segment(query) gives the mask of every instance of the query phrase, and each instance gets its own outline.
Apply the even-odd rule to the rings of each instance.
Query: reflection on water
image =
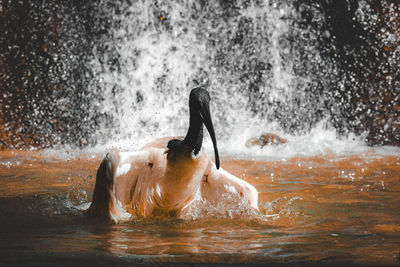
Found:
[[[256,217],[236,219],[207,216],[192,221],[174,220],[145,220],[116,225],[108,225],[85,217],[80,210],[91,199],[95,171],[102,155],[72,157],[68,159],[60,159],[38,152],[23,152],[9,151],[0,153],[0,255],[3,263],[16,264],[26,263],[49,264],[61,261],[68,263],[78,262],[82,264],[93,263],[103,265],[129,263],[190,262],[217,263],[269,263],[282,264],[294,262],[298,263],[335,264],[346,263],[396,265],[400,264],[400,157],[367,154],[342,156],[328,155],[309,157],[295,157],[273,161],[257,161],[226,159],[222,161],[222,167],[254,185],[259,192],[261,214]]]

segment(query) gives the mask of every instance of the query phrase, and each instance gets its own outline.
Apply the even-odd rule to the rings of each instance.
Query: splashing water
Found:
[[[399,36],[395,32],[397,20],[393,20],[399,11],[395,5],[386,3],[372,4],[362,1],[352,4],[346,2],[330,3],[279,1],[236,1],[231,3],[223,1],[143,1],[135,2],[102,0],[80,6],[70,3],[60,6],[51,0],[45,5],[32,4],[25,8],[27,17],[37,24],[37,29],[28,29],[11,26],[11,17],[20,8],[19,4],[7,4],[1,17],[10,25],[2,38],[7,46],[3,47],[6,66],[17,66],[23,73],[11,72],[4,81],[1,122],[4,131],[0,137],[3,147],[47,147],[56,145],[85,147],[96,144],[107,147],[117,146],[132,150],[160,136],[184,135],[188,125],[188,96],[190,89],[196,86],[203,86],[209,90],[212,98],[211,107],[218,137],[223,146],[235,151],[242,147],[248,137],[258,136],[265,132],[274,132],[287,137],[294,146],[301,140],[319,143],[314,151],[337,150],[340,139],[345,143],[356,139],[358,143],[398,145],[399,128],[397,102],[400,90],[397,72]],[[34,48],[30,35],[43,39],[40,47]],[[20,55],[26,55],[26,64],[15,59],[15,51]],[[14,42],[27,43],[25,47],[13,46]],[[28,88],[38,88],[37,94],[28,92]],[[13,91],[15,87],[23,90],[17,94]],[[53,12],[61,7],[61,12]]]
[[[344,109],[337,104],[347,105],[344,99],[332,104],[326,104],[334,97],[330,91],[332,80],[339,80],[340,89],[347,82],[345,77],[340,77],[339,64],[325,57],[326,51],[321,49],[321,37],[317,31],[322,31],[324,18],[320,5],[312,6],[317,24],[314,28],[301,26],[307,6],[272,1],[262,4],[253,2],[228,5],[222,3],[172,2],[155,3],[151,2],[123,3],[106,10],[111,13],[112,34],[104,42],[90,63],[98,78],[96,85],[101,87],[104,93],[102,112],[113,115],[114,121],[111,131],[112,137],[107,136],[107,147],[114,146],[129,150],[135,149],[158,137],[173,135],[184,135],[188,125],[188,112],[187,97],[192,87],[205,86],[211,93],[213,115],[222,150],[228,154],[253,158],[259,155],[280,157],[334,152],[338,153],[365,152],[364,140],[369,139],[361,126],[357,134],[338,135],[337,119],[345,121],[342,113],[338,114],[335,109]],[[263,149],[247,149],[244,144],[248,138],[257,136],[265,132],[275,132],[288,139],[288,145]],[[365,9],[372,13],[371,7],[361,2],[356,12],[362,22],[376,18],[371,14],[359,14]],[[332,37],[328,30],[324,30],[322,36],[326,39]],[[300,38],[299,43],[289,43],[296,37]],[[394,119],[389,114],[388,123]],[[386,125],[384,128],[397,131]],[[326,45],[334,42],[325,40]]]
[[[285,4],[269,3],[259,6],[243,4],[241,9],[219,3],[209,3],[204,6],[195,2],[154,4],[150,2],[119,6],[113,12],[113,34],[104,46],[109,47],[109,51],[103,51],[91,63],[94,69],[98,71],[99,85],[103,87],[105,93],[103,107],[104,112],[113,114],[115,121],[113,132],[114,141],[123,140],[125,146],[127,141],[137,145],[161,136],[178,134],[183,135],[188,126],[188,115],[187,96],[193,86],[205,86],[211,91],[213,116],[221,142],[228,144],[235,138],[245,142],[237,133],[246,129],[257,129],[259,134],[270,128],[270,121],[280,112],[286,112],[285,116],[293,117],[294,124],[305,118],[310,119],[310,110],[299,110],[295,103],[295,97],[306,94],[305,90],[309,83],[306,77],[294,77],[292,64],[298,59],[295,52],[289,60],[288,38],[291,20],[286,18],[295,16],[289,6]],[[279,125],[274,127],[282,130],[282,125],[293,123],[286,119]]]

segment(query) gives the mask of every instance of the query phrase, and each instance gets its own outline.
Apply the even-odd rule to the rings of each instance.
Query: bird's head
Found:
[[[201,121],[206,127],[209,133],[212,140],[214,149],[215,157],[215,163],[218,170],[220,165],[220,164],[217,144],[213,125],[209,108],[210,98],[208,91],[202,88],[196,88],[191,91],[189,99],[189,105],[191,114],[198,117]]]

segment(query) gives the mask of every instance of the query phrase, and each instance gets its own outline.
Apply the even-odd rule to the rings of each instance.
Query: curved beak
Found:
[[[216,139],[212,121],[211,117],[208,103],[204,103],[203,105],[200,105],[199,113],[201,118],[209,133],[213,143],[214,150],[215,156],[215,160],[216,168],[219,169],[220,165],[218,149]]]

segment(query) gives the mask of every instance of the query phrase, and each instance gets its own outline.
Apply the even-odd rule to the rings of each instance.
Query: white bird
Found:
[[[190,115],[189,128],[186,137],[167,137],[156,140],[137,152],[121,152],[114,150],[107,154],[99,166],[96,177],[96,181],[91,205],[87,211],[89,215],[103,217],[115,222],[127,221],[134,217],[142,217],[146,218],[156,216],[180,217],[196,199],[205,200],[212,205],[217,205],[223,196],[232,195],[238,205],[244,203],[250,210],[258,210],[258,192],[253,186],[220,168],[218,149],[209,108],[210,97],[207,91],[201,88],[196,88],[191,91],[189,99]],[[202,147],[203,137],[203,122],[207,129],[213,142],[215,157],[215,164],[211,161]]]

